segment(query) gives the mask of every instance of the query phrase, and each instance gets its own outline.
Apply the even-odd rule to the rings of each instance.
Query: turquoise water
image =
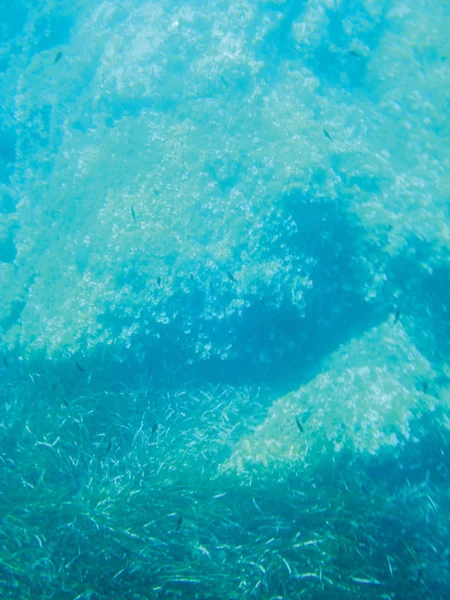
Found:
[[[450,6],[441,1],[332,0],[236,2],[50,1],[0,2],[0,589],[2,598],[90,600],[113,598],[446,599],[449,588],[450,276],[449,154]]]

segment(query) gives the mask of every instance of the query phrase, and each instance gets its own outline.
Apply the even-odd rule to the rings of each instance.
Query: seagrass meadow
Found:
[[[0,0],[0,597],[9,600],[246,600],[447,600],[450,590],[450,135],[450,5],[438,0],[197,0],[191,2],[135,0]]]

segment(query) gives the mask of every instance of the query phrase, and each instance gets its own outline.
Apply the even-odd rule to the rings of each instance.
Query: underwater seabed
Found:
[[[450,431],[445,406],[448,402],[448,383],[431,382],[425,390],[408,389],[414,398],[404,431],[390,418],[386,425],[398,436],[396,445],[381,442],[366,449],[360,443],[370,438],[370,429],[352,430],[342,422],[338,440],[327,416],[332,387],[323,387],[323,373],[287,398],[301,402],[308,393],[308,419],[294,405],[280,426],[272,417],[287,400],[263,390],[215,386],[198,381],[170,391],[147,386],[119,391],[76,392],[71,397],[58,381],[35,373],[14,381],[11,374],[2,385],[0,441],[0,590],[2,598],[67,599],[221,598],[310,599],[444,599],[449,588]],[[342,359],[361,374],[362,365],[348,363],[350,355],[372,361],[374,356],[364,356],[363,346],[393,329],[392,323],[377,327],[333,354],[327,366],[329,375]],[[418,353],[413,357],[406,334],[398,327],[392,357],[406,349],[415,366],[404,372],[403,387],[418,365],[429,368]],[[235,468],[243,451],[257,442],[260,453],[252,463],[243,461],[244,469]],[[392,386],[395,369],[379,381]],[[261,450],[262,439],[271,440],[263,461]],[[336,405],[339,420],[351,413]],[[355,380],[342,394],[343,403],[355,385]]]
[[[295,600],[447,600],[450,588],[450,334],[449,101],[450,59],[448,2],[417,0],[221,1],[204,3],[17,0],[0,4],[0,597],[9,600],[206,599]]]

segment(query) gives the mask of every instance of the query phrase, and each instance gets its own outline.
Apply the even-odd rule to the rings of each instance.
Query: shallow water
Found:
[[[27,2],[0,3],[0,590],[3,598],[64,599],[148,598],[383,599],[445,598],[450,587],[449,492],[450,369],[449,364],[449,210],[448,105],[450,8],[438,1],[334,0],[193,3],[130,1]]]

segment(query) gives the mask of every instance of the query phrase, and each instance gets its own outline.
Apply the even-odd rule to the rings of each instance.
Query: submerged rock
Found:
[[[222,470],[255,475],[270,470],[271,474],[280,472],[286,474],[291,467],[310,466],[344,449],[375,454],[384,446],[394,446],[411,437],[411,421],[425,412],[436,409],[437,399],[421,390],[418,381],[434,376],[431,365],[417,349],[401,325],[390,321],[377,326],[341,347],[324,362],[323,369],[313,380],[279,399],[272,406],[265,421],[252,433],[241,438]]]

